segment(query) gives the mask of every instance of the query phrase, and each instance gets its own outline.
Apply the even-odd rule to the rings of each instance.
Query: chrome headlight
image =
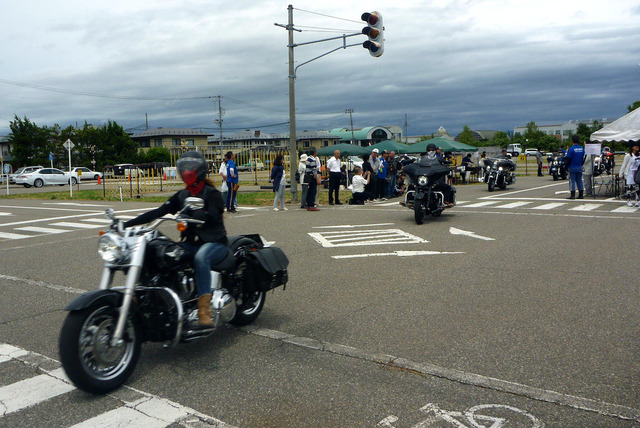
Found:
[[[98,245],[98,253],[105,262],[112,263],[118,263],[127,258],[128,254],[127,246],[121,237],[112,233],[107,233],[99,238]]]
[[[428,182],[428,180],[426,176],[419,176],[418,179],[418,185],[422,186],[426,186]]]
[[[499,167],[498,169],[499,171],[503,171],[503,167]]]
[[[486,169],[488,171],[492,168],[489,166],[487,166]]]

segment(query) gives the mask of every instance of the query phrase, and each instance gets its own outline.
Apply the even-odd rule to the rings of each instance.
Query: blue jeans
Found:
[[[582,171],[569,171],[570,189],[570,191],[575,192],[576,188],[576,184],[579,191],[584,191],[582,176]]]
[[[387,198],[391,198],[395,197],[396,177],[397,178],[396,174],[392,173],[389,181],[387,181],[388,188],[387,191]]]
[[[195,281],[198,292],[198,296],[211,293],[211,265],[221,262],[227,255],[228,250],[226,246],[222,244],[213,242],[209,242],[199,246],[195,244],[184,243],[180,244],[191,254],[195,254],[193,263],[195,272]]]

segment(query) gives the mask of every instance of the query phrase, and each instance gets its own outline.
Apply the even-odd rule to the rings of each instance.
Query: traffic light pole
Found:
[[[288,25],[284,25],[275,23],[274,25],[284,28],[288,31],[289,65],[289,119],[290,129],[289,148],[290,152],[291,202],[298,203],[297,190],[297,185],[294,178],[298,166],[296,128],[295,101],[295,82],[297,69],[302,66],[336,51],[342,49],[354,46],[360,46],[361,43],[346,45],[346,37],[359,36],[363,33],[357,33],[330,38],[314,41],[297,44],[294,43],[293,31],[301,32],[301,30],[294,28],[293,19],[293,5],[288,5]],[[339,47],[294,67],[294,47],[334,40],[343,39],[343,46]]]

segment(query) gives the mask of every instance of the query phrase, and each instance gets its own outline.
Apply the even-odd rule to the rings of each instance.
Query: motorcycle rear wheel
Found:
[[[414,205],[414,217],[416,224],[423,224],[425,219],[426,214],[425,211],[422,201],[417,201]]]
[[[242,326],[247,325],[255,321],[261,312],[264,306],[266,298],[266,292],[257,291],[250,297],[249,301],[243,303],[238,309],[230,324],[237,326]]]
[[[117,324],[118,312],[113,306],[106,304],[98,304],[85,309],[69,313],[61,330],[59,344],[59,351],[63,368],[70,380],[80,389],[93,394],[104,394],[121,386],[131,375],[138,361],[141,351],[142,333],[137,322],[130,319],[125,327],[122,344],[115,347],[110,346],[111,337]]]

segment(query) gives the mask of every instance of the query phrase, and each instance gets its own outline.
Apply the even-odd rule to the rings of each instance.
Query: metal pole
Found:
[[[288,23],[287,27],[288,33],[289,61],[289,111],[290,133],[289,145],[290,151],[290,174],[291,184],[290,188],[291,194],[291,203],[298,203],[297,194],[297,183],[295,183],[295,171],[297,168],[297,150],[296,127],[295,104],[295,83],[294,64],[293,13],[293,5],[288,5]]]
[[[219,134],[220,138],[219,143],[221,147],[222,145],[223,138],[222,135],[222,125],[223,121],[222,116],[221,101],[221,97],[220,95],[216,98],[218,98],[219,120],[218,119],[219,125]]]
[[[355,140],[354,135],[354,130],[353,126],[352,113],[355,111],[351,108],[349,109],[347,109],[346,112],[349,113],[350,118],[351,136],[352,134],[351,144],[354,144]]]

